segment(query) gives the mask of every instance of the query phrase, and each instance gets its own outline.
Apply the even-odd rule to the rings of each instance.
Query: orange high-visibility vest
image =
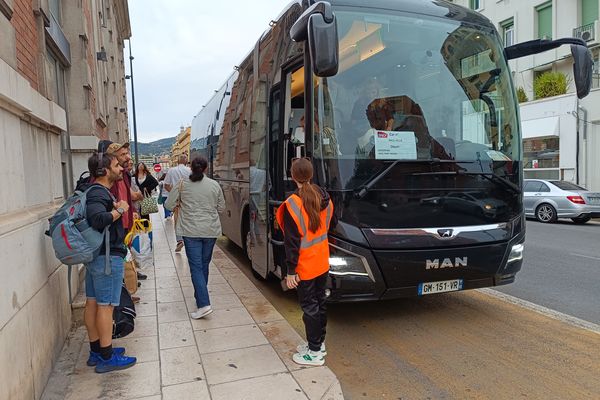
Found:
[[[277,222],[282,229],[285,236],[284,217],[285,206],[295,222],[301,237],[301,242],[297,267],[296,272],[299,276],[301,280],[308,280],[313,279],[325,273],[329,270],[329,253],[328,236],[327,234],[333,214],[333,204],[330,199],[327,209],[320,211],[320,217],[321,221],[320,228],[315,232],[308,230],[309,222],[309,217],[302,203],[301,199],[298,195],[292,194],[278,209],[276,215]]]

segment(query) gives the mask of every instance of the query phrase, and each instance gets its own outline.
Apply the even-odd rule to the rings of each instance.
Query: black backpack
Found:
[[[134,329],[134,322],[136,315],[135,306],[131,297],[124,284],[122,287],[119,306],[114,307],[113,314],[113,339],[121,338],[130,334]]]
[[[80,176],[76,183],[76,185],[75,190],[83,192],[90,187],[92,183],[91,175],[88,171],[84,171]]]

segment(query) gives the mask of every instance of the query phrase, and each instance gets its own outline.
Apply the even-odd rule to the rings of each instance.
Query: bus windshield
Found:
[[[355,160],[430,161],[447,160],[469,162],[521,161],[521,141],[514,92],[499,37],[492,29],[439,18],[401,14],[377,14],[374,10],[355,12],[350,9],[336,11],[338,25],[340,66],[337,76],[316,79],[315,94],[315,134],[312,146],[312,157],[330,161],[339,160],[346,164]]]

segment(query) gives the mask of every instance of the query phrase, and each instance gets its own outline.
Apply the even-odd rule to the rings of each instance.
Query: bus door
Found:
[[[285,87],[275,87],[271,93],[269,145],[269,174],[272,179],[272,184],[269,191],[270,223],[271,232],[270,241],[273,251],[273,260],[275,265],[281,268],[275,271],[277,275],[285,275],[285,255],[283,247],[283,235],[275,220],[276,211],[283,201],[296,190],[290,171],[292,158],[304,156],[305,152],[305,140],[302,122],[304,111],[304,68],[296,66],[296,68],[285,74]]]
[[[275,220],[275,216],[277,209],[284,200],[282,186],[284,166],[281,155],[284,147],[284,142],[283,127],[281,123],[282,115],[283,111],[282,106],[282,100],[281,85],[277,84],[271,91],[269,105],[269,131],[268,135],[269,147],[268,145],[269,153],[268,171],[269,181],[268,195],[269,203],[269,246],[264,248],[271,248],[271,264],[275,274],[283,278],[282,272],[284,267],[285,254],[283,248],[283,236]]]

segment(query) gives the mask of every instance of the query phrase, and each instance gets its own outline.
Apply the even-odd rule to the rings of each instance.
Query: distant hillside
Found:
[[[160,155],[165,153],[169,153],[176,138],[177,137],[167,138],[158,140],[150,143],[144,143],[138,142],[138,148],[140,155]],[[132,143],[131,149],[134,154],[134,147]]]

